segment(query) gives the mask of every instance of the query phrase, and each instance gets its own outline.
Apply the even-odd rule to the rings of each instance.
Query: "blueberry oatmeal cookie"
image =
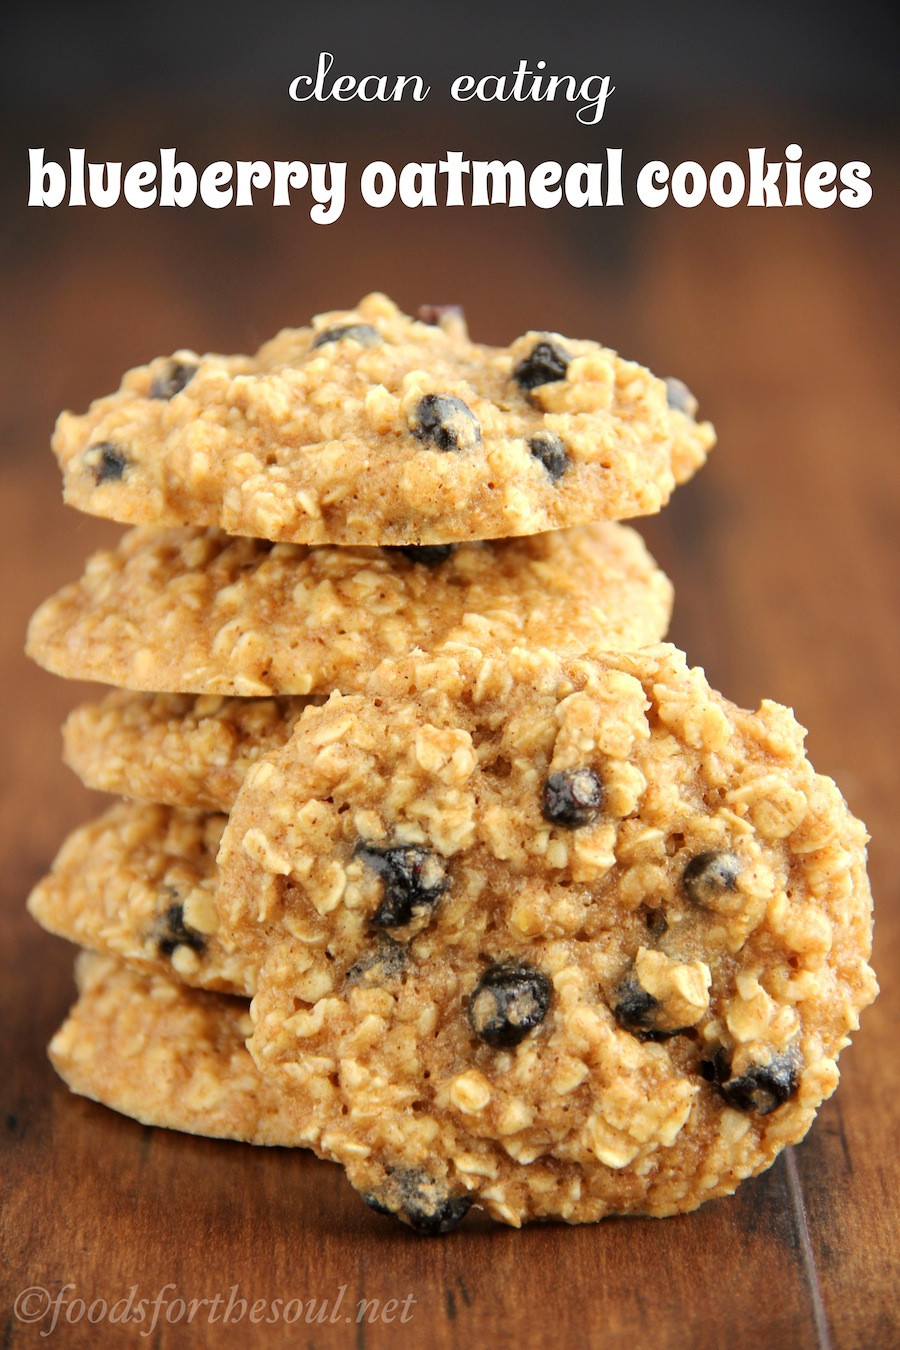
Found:
[[[229,698],[217,695],[143,694],[114,690],[98,703],[83,704],[70,714],[63,729],[64,759],[87,786],[136,800],[206,811],[228,811],[249,766],[287,741],[304,709],[317,700],[302,697],[256,698]]]
[[[229,533],[295,543],[426,545],[533,534],[598,519],[622,519],[656,512],[705,459],[715,434],[686,408],[671,409],[663,380],[597,343],[530,331],[503,349],[470,342],[458,312],[430,312],[425,320],[407,318],[384,295],[372,294],[352,310],[319,315],[308,328],[284,330],[252,356],[205,356],[184,350],[126,373],[118,392],[95,401],[84,416],[62,413],[53,438],[68,504],[130,524],[218,526]]]
[[[293,1145],[295,1132],[285,1098],[260,1075],[244,1044],[252,1028],[247,1001],[191,988],[160,975],[136,970],[116,958],[83,952],[75,963],[79,998],[48,1047],[52,1064],[71,1090],[146,1124],[201,1135],[269,1145]]]
[[[288,745],[250,768],[222,838],[218,908],[226,932],[260,967],[250,1050],[265,1077],[292,1099],[299,1140],[341,1164],[366,1201],[426,1232],[448,1232],[474,1203],[508,1225],[549,1216],[577,1223],[628,1211],[660,1216],[690,1209],[769,1165],[783,1147],[800,1139],[839,1080],[836,1058],[877,989],[870,966],[871,902],[865,867],[866,834],[831,781],[814,773],[803,752],[804,733],[788,710],[767,700],[751,713],[729,704],[672,646],[564,660],[551,652],[520,649],[499,658],[453,643],[428,657],[386,664],[371,675],[364,695],[339,696],[305,714]]]
[[[633,529],[606,522],[520,539],[424,549],[313,548],[230,537],[216,530],[138,528],[127,533],[116,548],[90,558],[83,578],[44,602],[31,619],[27,651],[40,664],[64,677],[101,681],[135,690],[248,696],[295,695],[360,689],[368,672],[381,661],[454,638],[505,649],[521,642],[579,652],[592,642],[611,647],[642,645],[664,637],[671,611],[672,588]]]
[[[218,879],[216,855],[226,817],[165,807],[120,803],[66,838],[49,873],[33,890],[27,902],[32,917],[47,930],[91,950],[121,957],[136,968],[178,979],[191,986],[248,996],[255,990],[255,967],[221,928],[214,899]]]

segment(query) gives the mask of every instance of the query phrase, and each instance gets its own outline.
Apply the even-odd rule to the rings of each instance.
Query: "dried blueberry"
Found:
[[[445,866],[437,855],[422,846],[399,846],[382,849],[369,845],[361,845],[357,851],[359,857],[381,877],[384,889],[383,898],[371,921],[376,927],[387,928],[401,927],[430,913],[438,902],[449,884]]]
[[[619,986],[613,1011],[615,1017],[620,1026],[643,1040],[664,1038],[667,1033],[659,1033],[655,1028],[655,1018],[660,1002],[644,989],[634,977],[628,977]]]
[[[364,346],[373,346],[379,344],[382,340],[378,331],[370,325],[364,324],[349,324],[325,329],[316,334],[311,345],[311,351],[330,343],[346,339],[351,339]]]
[[[732,1078],[720,1083],[719,1089],[725,1102],[729,1107],[763,1116],[772,1112],[785,1103],[795,1093],[799,1081],[795,1061],[788,1055],[782,1054],[774,1057],[768,1065],[753,1067],[737,1078]]]
[[[559,438],[548,433],[542,433],[530,439],[528,445],[532,455],[542,464],[551,478],[555,480],[560,478],[568,466],[569,460],[565,445]]]
[[[596,817],[602,802],[602,786],[596,773],[588,768],[575,768],[552,773],[545,782],[542,798],[542,811],[544,818],[552,823],[569,828],[577,828],[591,823]]]
[[[729,895],[735,893],[737,880],[741,871],[741,862],[733,852],[722,850],[715,850],[698,854],[689,861],[683,872],[683,884],[688,897],[696,904],[704,908],[717,909]]]
[[[102,442],[92,446],[86,455],[97,484],[108,481],[118,481],[122,479],[128,462],[124,453],[111,442]]]
[[[362,985],[368,987],[380,987],[398,978],[404,972],[407,962],[407,948],[386,934],[380,934],[371,949],[362,954],[346,973],[345,982],[348,986]]]
[[[439,1202],[432,1203],[427,1200],[418,1204],[413,1204],[403,1209],[402,1215],[413,1229],[420,1234],[431,1236],[445,1235],[455,1230],[463,1221],[472,1203],[472,1198],[468,1196],[447,1197]]]
[[[421,399],[416,408],[412,428],[413,434],[418,440],[430,442],[441,451],[469,450],[481,442],[480,425],[472,412],[462,400],[452,395],[428,394]]]
[[[206,944],[206,939],[203,934],[185,923],[183,905],[178,901],[168,907],[161,919],[157,936],[157,945],[161,954],[171,956],[177,947],[186,946],[196,952],[202,952]]]
[[[442,1183],[426,1176],[418,1169],[396,1170],[387,1168],[385,1181],[377,1193],[362,1193],[362,1198],[369,1207],[381,1214],[392,1215],[404,1221],[418,1233],[431,1236],[447,1234],[459,1226],[471,1206],[472,1198],[467,1195],[452,1197]]]
[[[150,391],[149,398],[154,399],[169,400],[184,389],[198,369],[198,364],[184,362],[171,358],[154,378]]]
[[[761,1115],[767,1115],[788,1100],[796,1090],[798,1083],[796,1059],[790,1054],[775,1055],[768,1065],[753,1067],[737,1078],[731,1078],[731,1057],[724,1048],[719,1048],[710,1060],[701,1061],[698,1067],[702,1077],[716,1086],[727,1104],[734,1109],[754,1112]]]
[[[552,341],[546,340],[538,343],[527,358],[518,364],[513,373],[515,379],[524,390],[529,391],[541,385],[558,381],[565,378],[571,356],[561,347]]]
[[[435,545],[413,545],[397,546],[389,551],[396,551],[402,554],[412,561],[420,563],[430,568],[440,565],[455,551],[456,544],[439,544]]]
[[[690,419],[695,417],[698,405],[695,397],[683,382],[673,377],[667,377],[665,381],[668,408],[685,413]]]
[[[430,326],[439,326],[448,319],[464,323],[464,315],[463,306],[456,304],[433,305],[426,304],[419,307],[416,313],[416,319]]]
[[[620,1026],[641,1041],[664,1041],[678,1035],[694,1035],[693,1024],[673,1025],[673,1006],[668,999],[661,1001],[641,984],[635,971],[626,975],[616,991],[613,1013]]]
[[[493,1048],[510,1048],[520,1043],[530,1031],[542,1023],[549,1009],[552,995],[552,983],[545,974],[524,963],[500,963],[491,967],[484,973],[468,1001],[468,1019],[475,1034]]]

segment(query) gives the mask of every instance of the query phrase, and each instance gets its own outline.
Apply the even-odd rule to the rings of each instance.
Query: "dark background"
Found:
[[[14,4],[7,14],[0,65],[3,87],[12,104],[131,97],[142,91],[249,99],[270,107],[275,92],[309,67],[309,55],[325,49],[340,55],[340,70],[358,76],[375,71],[424,74],[429,81],[463,73],[501,73],[511,61],[546,59],[549,71],[614,74],[620,101],[642,102],[784,98],[817,100],[834,109],[890,109],[895,90],[896,20],[893,5],[866,0],[851,7],[836,0],[799,0],[787,6],[775,0],[753,0],[739,5],[700,0],[679,4],[648,0],[616,5],[575,0],[551,12],[547,5],[502,0],[490,6],[456,0],[380,5],[363,2],[329,5],[267,0],[255,5],[203,0],[192,4],[160,2],[147,11],[111,2],[73,4],[58,3]]]
[[[33,1282],[116,1298],[135,1280],[151,1291],[173,1280],[188,1297],[241,1285],[260,1298],[298,1287],[325,1297],[342,1283],[384,1298],[414,1289],[420,1305],[410,1328],[316,1329],[308,1344],[545,1346],[860,1347],[894,1344],[900,1313],[896,1295],[898,883],[896,712],[898,700],[898,154],[893,5],[660,3],[546,5],[60,4],[7,5],[0,44],[0,725],[0,926],[3,935],[4,1313],[19,1289]],[[677,587],[672,637],[730,698],[749,707],[770,696],[796,708],[816,767],[833,775],[872,831],[871,868],[877,911],[875,964],[884,990],[841,1063],[844,1081],[803,1144],[734,1196],[682,1218],[512,1232],[471,1220],[447,1242],[421,1243],[360,1209],[335,1170],[304,1155],[252,1150],[146,1129],[68,1094],[47,1065],[43,1049],[72,999],[71,950],[30,923],[23,902],[67,831],[101,807],[59,762],[59,722],[86,692],[29,666],[20,652],[28,613],[121,530],[64,509],[48,441],[55,416],[116,387],[123,369],[179,347],[237,352],[378,287],[411,311],[423,302],[462,301],[473,337],[503,344],[530,327],[595,338],[693,386],[721,441],[706,469],[641,530]],[[368,209],[351,186],[369,160],[434,160],[456,148],[471,158],[589,160],[621,145],[627,186],[646,159],[744,160],[748,146],[766,145],[774,159],[797,140],[805,158],[871,163],[874,200],[864,209],[644,208],[632,197],[622,209]],[[171,210],[27,208],[27,148],[66,162],[68,146],[85,146],[89,161],[154,159],[163,145],[200,167],[217,158],[347,160],[350,194],[342,219],[326,227],[310,223],[307,206]],[[616,86],[601,124],[581,128],[570,104],[454,105],[445,92],[455,74],[510,73],[522,57],[557,74],[609,74]],[[434,89],[424,104],[291,104],[289,80],[313,72],[320,49],[336,53],[335,74],[422,74]],[[198,1333],[174,1326],[152,1345],[304,1343],[283,1328]],[[68,1345],[124,1344],[121,1332],[81,1325],[58,1331]],[[9,1319],[3,1345],[39,1344],[38,1331]]]
[[[250,348],[280,325],[304,323],[312,310],[351,305],[364,290],[381,287],[409,307],[426,295],[465,298],[474,334],[498,342],[533,324],[595,334],[640,360],[663,359],[689,375],[690,356],[655,352],[633,327],[605,332],[609,293],[628,294],[642,249],[652,251],[658,240],[703,233],[712,212],[723,247],[745,224],[746,208],[645,209],[628,189],[645,160],[697,158],[709,169],[721,157],[745,163],[748,146],[766,145],[775,160],[792,140],[802,144],[805,160],[861,158],[872,164],[876,195],[887,188],[897,127],[895,7],[887,3],[723,3],[713,0],[583,3],[394,3],[158,3],[150,9],[111,3],[43,3],[7,5],[0,54],[2,252],[12,290],[6,310],[26,301],[32,270],[59,269],[86,319],[98,285],[121,288],[113,316],[122,345],[86,388],[69,379],[58,389],[62,404],[80,403],[115,384],[122,369],[174,344],[224,350]],[[253,208],[114,209],[26,207],[28,146],[66,164],[68,146],[85,147],[89,161],[154,159],[164,145],[199,168],[214,160],[293,158],[348,161],[348,202],[340,221],[321,227],[308,220],[309,193],[297,193],[294,207],[274,209],[263,191]],[[620,209],[459,208],[374,210],[360,202],[353,180],[369,160],[437,160],[449,147],[474,158],[586,160],[602,158],[607,146],[623,147],[627,205]],[[454,103],[447,92],[455,74],[510,73],[521,58],[548,63],[546,73],[610,75],[614,86],[603,122],[584,128],[568,103]],[[313,73],[321,50],[336,54],[332,74],[420,74],[433,88],[424,103],[292,102],[286,92],[293,76]],[[174,326],[156,322],[149,298],[161,278],[174,278],[185,302]],[[76,244],[92,249],[100,275],[79,281],[68,264]],[[582,296],[564,295],[559,269],[578,272]],[[836,207],[849,231],[866,232],[859,213]],[[507,278],[501,295],[488,292],[483,278],[501,273]],[[112,259],[124,251],[130,276],[121,277]],[[759,220],[760,235],[783,223]]]

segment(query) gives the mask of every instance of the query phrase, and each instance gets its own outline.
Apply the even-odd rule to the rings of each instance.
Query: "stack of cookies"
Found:
[[[252,358],[177,354],[126,374],[119,392],[59,421],[54,441],[69,503],[134,527],[32,618],[29,653],[55,673],[117,686],[103,701],[76,709],[65,726],[65,758],[86,783],[125,799],[69,838],[28,904],[41,925],[80,944],[78,1002],[50,1048],[69,1087],[150,1124],[259,1143],[306,1146],[341,1164],[366,1202],[426,1233],[450,1232],[473,1204],[509,1225],[540,1217],[589,1222],[611,1212],[674,1213],[731,1190],[803,1135],[837,1080],[836,1056],[875,992],[864,834],[832,782],[813,773],[791,712],[766,700],[754,714],[728,704],[665,638],[672,589],[624,518],[656,511],[702,463],[714,438],[688,391],[593,343],[531,332],[502,350],[471,343],[458,309],[430,307],[411,320],[379,295],[274,338]]]

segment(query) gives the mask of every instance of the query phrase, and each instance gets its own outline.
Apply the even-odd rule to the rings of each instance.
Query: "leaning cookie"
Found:
[[[317,700],[289,696],[268,699],[176,694],[135,694],[116,689],[99,702],[81,705],[70,714],[63,729],[64,759],[87,786],[131,799],[207,811],[228,811],[250,765],[286,743],[305,708]]]
[[[538,1217],[590,1222],[610,1213],[672,1214],[727,1192],[802,1137],[839,1078],[835,1059],[877,988],[870,967],[871,903],[865,868],[866,833],[829,779],[816,775],[803,754],[803,732],[787,709],[766,700],[754,714],[730,705],[672,646],[565,661],[550,653],[519,650],[502,660],[453,645],[429,659],[385,665],[370,677],[366,695],[333,698],[305,714],[287,747],[250,769],[222,837],[219,909],[226,931],[260,963],[251,1051],[264,1074],[293,1098],[301,1138],[341,1164],[368,1201],[431,1233],[454,1227],[472,1202],[513,1226]]]
[[[55,1068],[72,1091],[146,1124],[199,1135],[267,1145],[293,1145],[296,1132],[284,1097],[260,1075],[244,1044],[252,1028],[247,1001],[190,988],[160,975],[137,971],[116,958],[84,952],[75,964],[79,998],[48,1048]]]
[[[90,558],[84,576],[43,603],[30,621],[27,651],[36,661],[61,676],[105,682],[135,690],[259,696],[357,690],[378,662],[454,638],[503,649],[524,641],[575,653],[594,643],[611,647],[642,645],[664,637],[671,610],[672,588],[633,529],[616,524],[600,524],[521,539],[422,550],[314,548],[230,537],[218,531],[134,529],[114,549]]]
[[[216,854],[226,817],[159,806],[119,804],[67,836],[49,874],[33,889],[28,901],[29,912],[43,928],[91,950],[120,957],[139,969],[176,978],[191,986],[242,995],[252,995],[256,983],[253,965],[220,927],[215,902],[217,879]]]
[[[658,512],[676,485],[699,467],[715,440],[711,425],[671,414],[663,381],[596,343],[531,331],[504,349],[472,343],[456,313],[426,322],[405,317],[384,295],[367,296],[356,309],[320,315],[309,328],[284,330],[252,357],[177,353],[126,373],[118,392],[95,401],[85,416],[61,415],[52,443],[63,472],[65,501],[83,510],[131,524],[218,526],[230,533],[309,544],[435,544],[531,534],[601,519],[621,519]]]

